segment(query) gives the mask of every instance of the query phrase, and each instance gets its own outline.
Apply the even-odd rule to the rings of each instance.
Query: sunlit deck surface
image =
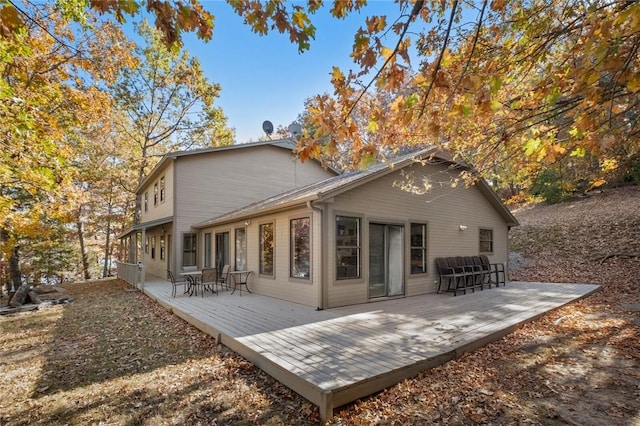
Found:
[[[145,293],[178,316],[217,339],[221,343],[240,354],[277,380],[318,406],[323,419],[331,417],[335,408],[395,384],[406,378],[415,376],[419,371],[434,367],[504,336],[519,326],[549,311],[586,296],[600,288],[596,285],[510,282],[505,286],[454,297],[450,294],[431,294],[330,309],[319,311],[313,308],[255,294],[221,291],[218,296],[207,292],[204,297],[179,294],[172,298],[170,282],[151,277],[144,285]]]

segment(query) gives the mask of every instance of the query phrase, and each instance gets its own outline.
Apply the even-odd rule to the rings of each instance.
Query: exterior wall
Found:
[[[141,212],[141,223],[168,217],[173,215],[174,189],[174,166],[173,162],[168,162],[164,170],[157,175],[157,178],[150,182],[139,192]],[[160,201],[160,179],[164,176],[165,186],[165,196],[164,200]],[[154,185],[158,183],[158,203],[154,206]],[[148,211],[144,212],[144,195],[146,191],[149,195],[148,204]]]
[[[508,252],[507,241],[508,228],[501,216],[476,187],[466,188],[463,183],[452,189],[450,182],[457,177],[442,166],[429,165],[425,166],[414,165],[403,170],[403,174],[395,172],[340,195],[329,205],[329,217],[326,235],[329,254],[326,267],[328,287],[327,302],[329,307],[369,302],[368,290],[369,248],[368,229],[370,223],[398,224],[404,225],[405,295],[409,296],[435,292],[439,276],[434,261],[435,257],[462,255],[467,256],[479,254],[479,231],[481,227],[493,230],[493,253],[486,253],[493,262],[507,263]],[[335,215],[361,217],[361,278],[350,280],[336,280],[335,229]],[[427,224],[427,274],[410,275],[410,226],[411,222]],[[411,193],[398,187],[412,180],[421,183],[424,176],[432,184],[432,188],[424,194]],[[460,230],[460,224],[467,227],[464,231]]]
[[[254,293],[315,307],[319,306],[318,298],[321,275],[321,269],[316,263],[317,258],[319,263],[320,243],[320,217],[318,213],[306,208],[252,219],[247,226],[244,221],[219,227],[203,229],[200,235],[210,232],[214,235],[221,232],[230,232],[230,261],[231,269],[236,271],[235,264],[235,234],[234,229],[242,227],[246,228],[247,248],[247,270],[252,271],[248,283],[249,289]],[[309,216],[311,220],[311,275],[309,279],[294,278],[290,277],[290,220]],[[265,223],[273,223],[275,244],[274,253],[274,272],[273,276],[259,274],[259,226]],[[213,248],[213,257],[215,260],[215,242]]]
[[[167,237],[161,227],[156,227],[145,232],[145,238],[142,242],[142,250],[144,258],[145,274],[164,278],[166,277],[167,263]],[[161,239],[164,234],[164,242],[165,246],[164,251],[164,256],[161,255]],[[147,237],[149,240],[149,250],[145,250]],[[152,243],[155,237],[155,251]]]
[[[191,225],[204,221],[279,193],[326,179],[335,175],[315,162],[310,161],[303,163],[295,160],[290,151],[285,149],[268,145],[220,151],[204,154],[179,157],[174,163],[176,184],[175,198],[174,247],[174,269],[179,270],[182,266],[182,249],[184,232],[192,232]],[[204,232],[198,232],[198,267],[203,266]]]

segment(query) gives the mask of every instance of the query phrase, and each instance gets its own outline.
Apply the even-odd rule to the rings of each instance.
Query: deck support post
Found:
[[[333,417],[333,393],[330,391],[322,391],[320,398],[319,411],[320,417],[323,422],[325,422]]]

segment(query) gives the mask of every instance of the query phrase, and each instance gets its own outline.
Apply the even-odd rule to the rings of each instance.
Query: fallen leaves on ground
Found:
[[[545,425],[568,424],[591,425],[640,425],[640,258],[628,255],[640,252],[640,188],[613,189],[585,199],[549,206],[541,205],[515,212],[522,225],[512,230],[511,245],[526,261],[510,274],[512,280],[601,284],[601,292],[551,312],[497,341],[383,391],[340,408],[329,423],[337,425],[406,425],[443,424]],[[120,281],[70,285],[67,292],[77,300],[68,305],[0,318],[0,424],[220,424],[299,425],[320,423],[317,408],[237,355],[215,345],[213,340],[138,293],[129,293]]]

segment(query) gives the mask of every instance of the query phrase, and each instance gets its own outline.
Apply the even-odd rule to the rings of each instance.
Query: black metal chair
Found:
[[[185,281],[176,281],[174,274],[169,270],[167,270],[167,274],[172,285],[172,297],[176,298],[176,293],[178,285],[183,285],[183,293],[187,293],[187,287],[185,287],[189,284]]]
[[[230,266],[231,265],[228,264],[224,265],[217,279],[218,283],[219,283],[221,288],[223,287],[228,290],[230,287],[232,283],[230,281]]]
[[[473,263],[480,268],[481,277],[481,281],[483,285],[487,285],[490,290],[492,282],[491,279],[491,269],[489,265],[485,265],[481,260],[480,256],[472,256]]]
[[[491,263],[487,255],[480,255],[481,261],[482,259],[483,264],[489,266],[490,273],[494,275],[495,279],[496,287],[500,287],[499,286],[501,282],[506,287],[506,273],[505,269],[504,264],[500,263]]]
[[[218,282],[217,277],[217,268],[203,268],[202,273],[202,285],[205,290],[209,290],[213,293],[218,294],[217,287]]]
[[[446,291],[450,291],[454,292],[454,296],[456,296],[458,291],[463,291],[466,295],[466,275],[456,272],[456,268],[450,266],[446,258],[436,258],[435,261],[440,276],[437,293],[441,293],[442,281],[445,278],[448,282]],[[462,278],[462,285],[460,285],[461,280]]]
[[[472,256],[465,256],[464,259],[465,266],[469,271],[472,275],[473,286],[478,287],[483,291],[483,277],[482,268],[474,263]]]

